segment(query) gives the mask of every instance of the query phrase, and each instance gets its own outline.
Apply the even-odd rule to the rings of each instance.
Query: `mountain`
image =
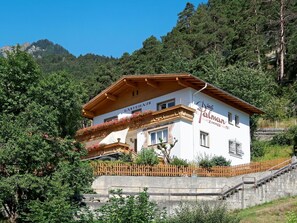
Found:
[[[54,44],[54,43],[46,39],[42,40],[39,40],[31,44],[26,50],[27,52],[31,54],[35,57],[40,58],[50,55],[71,55],[68,50],[65,49],[65,48],[58,44]]]
[[[39,40],[35,42],[31,43],[25,43],[21,45],[18,45],[22,51],[25,51],[30,54],[34,57],[37,58],[41,58],[45,57],[49,55],[71,55],[68,50],[67,50],[60,45],[59,44],[55,44],[47,39],[42,39],[44,40]],[[18,46],[5,46],[1,48],[0,49],[0,55],[6,57],[6,51],[10,52]]]

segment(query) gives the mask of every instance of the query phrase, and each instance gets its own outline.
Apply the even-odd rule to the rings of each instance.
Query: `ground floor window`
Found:
[[[149,132],[150,138],[150,145],[152,145],[160,143],[160,138],[162,141],[163,142],[168,142],[168,128],[162,128],[164,129],[160,129],[153,131]]]
[[[200,131],[200,145],[205,147],[209,148],[209,133],[202,131]]]
[[[242,156],[244,154],[242,150],[242,144],[239,142],[235,140],[229,140],[229,153],[232,154],[239,156]]]

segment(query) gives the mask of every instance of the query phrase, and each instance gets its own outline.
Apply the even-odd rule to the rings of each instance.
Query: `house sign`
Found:
[[[219,127],[222,127],[228,129],[230,128],[226,125],[226,121],[222,118],[212,113],[214,109],[214,105],[207,103],[206,103],[203,101],[199,101],[195,103],[198,107],[197,109],[199,117],[199,121],[197,122],[201,123],[202,119],[206,121]]]
[[[125,114],[127,112],[135,111],[134,110],[140,109],[147,106],[151,105],[151,101],[149,101],[135,105],[132,106],[125,109],[124,110]]]

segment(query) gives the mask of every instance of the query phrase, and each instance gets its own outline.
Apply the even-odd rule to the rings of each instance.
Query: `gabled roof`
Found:
[[[149,86],[157,88],[159,84],[169,82],[174,82],[182,88],[190,87],[198,91],[203,88],[203,93],[227,104],[249,114],[260,114],[265,113],[256,107],[221,89],[218,88],[192,75],[188,74],[156,74],[154,75],[128,75],[124,76],[103,91],[88,102],[83,106],[83,112],[84,116],[91,118],[95,117],[94,111],[98,109],[98,105],[106,100],[116,101],[116,100],[121,93],[127,91],[127,89],[136,88],[141,83],[145,83]]]

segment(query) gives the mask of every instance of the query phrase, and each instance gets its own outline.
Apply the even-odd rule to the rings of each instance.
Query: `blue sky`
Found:
[[[63,46],[72,53],[77,56],[81,54],[92,53],[101,55],[119,57],[125,52],[131,53],[141,47],[144,40],[152,35],[158,38],[167,34],[176,24],[177,18],[177,14],[183,10],[188,1],[197,7],[200,3],[207,2],[206,0],[0,0],[1,13],[0,14],[1,27],[0,36],[0,47],[8,45],[22,44],[26,42],[31,43],[40,39],[48,39]]]

